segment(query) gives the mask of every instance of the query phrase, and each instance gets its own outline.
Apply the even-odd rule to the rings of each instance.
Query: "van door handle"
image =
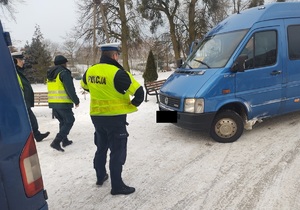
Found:
[[[276,75],[281,74],[282,71],[278,70],[275,70],[271,72],[271,75]]]

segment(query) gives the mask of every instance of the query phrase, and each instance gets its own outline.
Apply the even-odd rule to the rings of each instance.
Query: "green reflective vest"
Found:
[[[131,104],[130,95],[134,95],[136,91],[140,86],[140,85],[133,77],[129,72],[127,72],[131,80],[131,84],[129,88],[126,93],[122,94],[117,91],[114,86],[114,78],[119,68],[113,65],[107,64],[98,64],[89,68],[86,73],[86,79],[87,85],[82,80],[81,83],[82,87],[89,90],[91,98],[90,103],[90,116],[112,116],[131,113],[137,111],[137,108]]]
[[[60,73],[59,73],[54,80],[48,80],[47,78],[48,96],[48,103],[72,103],[73,105],[73,101],[70,99],[65,90],[62,82],[59,77]]]

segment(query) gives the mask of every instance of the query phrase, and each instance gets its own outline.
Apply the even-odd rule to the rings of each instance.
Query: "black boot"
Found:
[[[61,148],[60,143],[62,140],[62,139],[57,136],[56,137],[50,145],[51,147],[59,151],[64,152],[64,149]]]
[[[62,141],[62,146],[65,147],[72,144],[74,142],[70,140],[66,137],[66,139],[65,137]]]
[[[41,133],[37,134],[39,135],[34,135],[34,139],[35,138],[37,142],[40,142],[50,134],[50,132],[47,132],[43,134]]]
[[[106,174],[103,179],[99,180],[97,180],[96,185],[100,185],[99,186],[103,185],[103,184],[107,179],[108,181],[108,176],[109,178],[108,174]]]
[[[135,188],[134,187],[130,187],[124,184],[122,186],[116,189],[111,189],[111,194],[114,195],[127,195],[135,192]]]

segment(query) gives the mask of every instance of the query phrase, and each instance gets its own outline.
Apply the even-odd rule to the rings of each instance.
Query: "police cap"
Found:
[[[116,43],[118,42],[114,43],[110,43],[102,44],[100,46],[100,50],[103,51],[116,51],[120,52],[121,51],[120,47],[120,43]]]
[[[19,59],[23,59],[24,57],[24,56],[23,52],[19,51],[21,52],[15,52],[11,53],[11,56],[16,59],[18,58]]]

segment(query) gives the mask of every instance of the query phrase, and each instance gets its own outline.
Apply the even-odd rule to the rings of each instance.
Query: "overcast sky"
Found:
[[[6,31],[10,32],[13,44],[18,47],[23,47],[27,40],[30,43],[34,33],[36,25],[39,25],[42,33],[45,39],[51,40],[53,42],[61,43],[64,41],[63,38],[75,25],[77,21],[77,9],[76,5],[75,0],[23,0],[25,3],[19,3],[14,6],[17,13],[13,15],[15,15],[16,20],[14,21],[10,19],[1,17],[1,21]]]
[[[18,0],[14,0],[14,7],[17,13],[14,14],[16,19],[14,22],[11,18],[4,18],[0,10],[0,18],[5,30],[9,32],[12,39],[13,45],[19,48],[23,47],[28,40],[30,43],[34,33],[36,25],[39,25],[44,38],[53,42],[60,43],[64,42],[63,38],[68,33],[75,27],[78,17],[78,13],[76,3],[77,0],[20,0],[24,3],[18,3]],[[265,0],[266,4],[273,0]]]

